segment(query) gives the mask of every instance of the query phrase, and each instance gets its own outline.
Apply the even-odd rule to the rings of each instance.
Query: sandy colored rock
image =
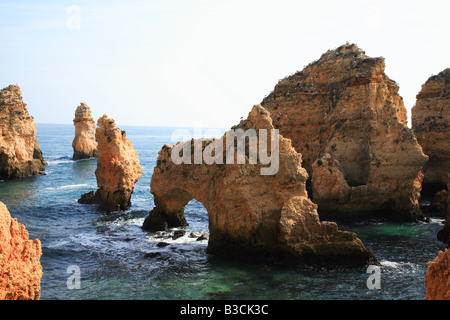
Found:
[[[139,161],[138,154],[130,141],[126,139],[126,132],[117,128],[114,120],[105,115],[98,119],[96,133],[96,140],[98,144],[98,149],[97,168],[95,172],[97,181],[98,189],[95,193],[91,192],[82,196],[79,203],[95,203],[100,205],[100,209],[110,212],[127,209],[131,204],[131,197],[135,185],[142,175],[143,171]]]
[[[450,173],[450,67],[435,76],[431,76],[422,86],[422,88],[416,99],[416,103],[412,110],[412,128],[416,136],[419,143],[422,147],[425,154],[429,156],[429,160],[426,164],[424,170],[424,190],[428,186],[433,189],[433,185],[439,190],[446,185],[447,174]]]
[[[279,81],[272,92],[262,101],[262,105],[271,112],[274,125],[284,137],[292,139],[293,146],[303,157],[303,165],[313,179],[311,189],[315,190],[312,199],[319,207],[319,215],[324,218],[351,219],[366,219],[370,217],[384,217],[397,220],[414,220],[421,215],[418,201],[420,196],[422,175],[421,171],[427,160],[412,131],[407,126],[407,112],[402,99],[398,92],[399,86],[384,73],[385,63],[383,57],[371,58],[354,44],[346,44],[336,49],[327,51],[317,60],[300,71]],[[313,165],[327,154],[337,163],[327,166],[333,172],[328,175],[323,167]],[[339,191],[333,190],[330,198],[319,192],[329,190],[329,179],[339,179]],[[313,183],[324,183],[320,187]],[[314,174],[314,169],[321,171]]]
[[[45,162],[36,137],[36,126],[33,118],[29,114],[25,104],[22,99],[22,93],[18,85],[11,85],[0,91],[0,180],[5,180],[18,179],[38,174],[45,170]]]
[[[25,227],[17,222],[17,219],[11,218],[10,214],[4,204],[0,202],[0,300],[38,300],[40,297],[40,282],[43,274],[40,259],[42,254],[40,241],[36,239],[32,241],[29,238],[28,232]]]
[[[91,111],[88,105],[82,102],[77,108],[75,112],[75,117],[73,121],[75,128],[75,136],[72,145],[74,151],[73,156],[73,160],[87,159],[98,156],[98,152],[97,145],[95,138],[95,130],[96,126],[91,114]]]
[[[432,261],[427,263],[428,270],[425,277],[426,295],[426,300],[450,300],[450,249],[446,249],[444,252],[442,251],[439,252],[437,257]]]
[[[208,212],[209,222],[209,239],[207,251],[212,254],[239,259],[294,265],[318,265],[327,267],[346,266],[362,266],[376,261],[371,250],[366,248],[354,233],[339,230],[335,223],[319,221],[317,206],[308,197],[305,186],[308,175],[305,169],[301,167],[302,159],[301,154],[295,151],[290,140],[279,136],[279,166],[277,171],[267,175],[261,175],[261,169],[270,165],[261,163],[260,155],[254,164],[249,164],[250,152],[255,145],[247,141],[245,164],[237,164],[237,153],[234,154],[234,165],[226,162],[226,134],[219,139],[206,140],[202,139],[181,142],[174,146],[164,145],[159,153],[156,166],[152,175],[151,190],[156,206],[144,223],[143,228],[155,231],[159,228],[186,226],[188,222],[184,214],[184,208],[190,200],[195,199],[203,204]],[[246,120],[242,121],[235,129],[246,131],[253,128],[257,134],[256,141],[261,142],[261,129],[267,129],[269,138],[273,128],[269,112],[259,105],[253,107]],[[202,162],[194,164],[194,150],[198,147],[206,154],[210,154],[222,159],[223,164]],[[187,150],[191,150],[190,163],[174,164],[172,156],[173,152],[179,152],[183,146],[187,146]],[[275,146],[277,139],[269,140],[268,150]]]

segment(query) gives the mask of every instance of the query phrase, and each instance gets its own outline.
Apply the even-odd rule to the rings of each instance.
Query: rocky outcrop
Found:
[[[318,265],[327,267],[346,266],[361,266],[371,263],[377,263],[371,250],[366,248],[354,233],[338,230],[336,223],[320,221],[317,211],[317,206],[308,197],[305,186],[308,175],[305,169],[301,167],[302,157],[292,146],[290,140],[280,136],[271,138],[271,134],[275,133],[269,113],[261,106],[254,106],[247,119],[218,139],[206,140],[202,139],[181,142],[174,146],[164,145],[159,153],[151,182],[151,192],[154,196],[155,206],[144,223],[143,228],[153,231],[174,227],[186,226],[188,222],[184,214],[184,207],[194,198],[202,203],[208,212],[209,222],[209,239],[207,251],[212,254],[239,259],[294,265]],[[244,162],[238,162],[239,156],[245,153],[234,152],[240,148],[230,135],[239,131],[247,133],[254,129],[255,139],[247,139]],[[267,148],[276,163],[277,170],[268,173],[262,169],[272,166],[259,152],[257,159],[252,160],[252,152],[264,150],[264,132],[268,137]],[[178,164],[173,160],[182,154],[188,161]],[[196,158],[196,151],[200,150],[204,160]],[[209,155],[213,156],[215,161],[205,160]],[[227,142],[233,146],[227,150]],[[232,159],[231,163],[225,159]]]
[[[95,138],[95,122],[92,117],[90,108],[87,104],[81,103],[77,108],[75,112],[74,124],[75,128],[75,137],[73,141],[72,146],[74,151],[73,156],[73,160],[87,159],[98,156],[98,152],[97,145]]]
[[[33,117],[30,116],[22,99],[22,93],[18,85],[11,85],[0,91],[0,180],[20,179],[25,177],[39,174],[45,170],[45,162],[36,137],[36,126]]]
[[[99,204],[100,209],[110,212],[127,209],[131,204],[131,196],[133,192],[135,183],[139,180],[143,172],[139,160],[138,154],[133,147],[132,142],[126,139],[126,132],[117,128],[114,120],[104,115],[97,121],[96,138],[98,146],[97,168],[95,172],[98,188],[96,192],[91,192],[82,196],[79,203],[92,203]]]
[[[444,252],[440,251],[437,257],[432,261],[427,263],[428,270],[425,277],[426,295],[426,300],[450,300],[450,249],[446,249]]]
[[[412,128],[416,136],[419,143],[422,147],[425,154],[429,156],[429,160],[424,167],[424,182],[423,180],[424,192],[428,188],[438,191],[446,187],[446,179],[450,169],[450,67],[435,76],[431,76],[422,86],[422,88],[416,99],[416,103],[412,110]]]
[[[346,44],[336,49],[326,52],[317,60],[300,71],[279,81],[272,92],[262,101],[262,105],[270,111],[275,126],[284,137],[292,139],[293,146],[303,157],[304,165],[311,177],[312,200],[318,204],[321,218],[349,219],[366,219],[370,217],[380,217],[398,220],[414,220],[421,215],[418,201],[420,196],[422,175],[421,171],[427,160],[412,131],[407,126],[407,112],[402,99],[398,92],[399,86],[384,73],[385,63],[383,57],[375,58],[369,57],[354,44]],[[326,160],[325,166],[321,166],[320,161],[324,157],[333,161]]]
[[[16,219],[11,218],[10,214],[4,204],[0,202],[0,300],[38,300],[40,297],[40,282],[43,274],[40,262],[40,258],[42,254],[40,241],[36,239],[32,241],[28,239],[29,237],[28,232],[24,226],[18,223]]]

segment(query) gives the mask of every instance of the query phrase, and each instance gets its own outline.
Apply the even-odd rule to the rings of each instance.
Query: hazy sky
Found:
[[[333,49],[347,42],[355,43],[370,56],[383,56],[386,61],[386,74],[400,85],[400,91],[408,111],[414,104],[416,95],[427,78],[450,66],[450,23],[448,17],[450,10],[450,1],[319,1],[262,1],[231,0],[221,1],[169,1],[0,1],[0,28],[2,43],[0,50],[0,87],[17,83],[22,89],[24,100],[37,123],[72,123],[75,108],[83,101],[91,107],[95,119],[104,114],[114,118],[119,125],[135,125],[229,127],[238,122],[241,116],[246,117],[252,106],[259,103],[274,87],[278,80],[300,70],[329,49]]]

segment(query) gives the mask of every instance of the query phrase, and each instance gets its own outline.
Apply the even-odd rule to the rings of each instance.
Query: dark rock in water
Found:
[[[154,232],[164,230],[164,231],[168,229],[168,225],[167,220],[164,214],[160,208],[156,207],[150,211],[149,215],[144,221],[143,226],[142,224],[142,229],[147,231]]]
[[[169,245],[169,243],[163,242],[158,242],[157,245],[157,247],[165,247]]]
[[[89,192],[84,194],[82,194],[80,199],[78,199],[78,203],[83,204],[98,204],[98,196],[96,192],[92,191]]]
[[[437,239],[442,242],[448,245],[450,244],[450,231],[447,229],[445,228],[441,230],[437,233]]]
[[[198,236],[193,232],[192,231],[189,235],[189,238],[197,238]]]
[[[447,211],[448,191],[444,189],[436,193],[433,198],[431,202],[430,208],[432,212],[435,216],[444,217],[446,216]]]
[[[174,234],[172,238],[174,240],[175,240],[185,235],[186,231],[184,230],[176,230],[174,233]]]
[[[209,235],[207,233],[203,233],[202,235],[197,238],[197,241],[207,240],[209,239]]]
[[[154,258],[159,256],[162,254],[159,252],[151,252],[147,253],[143,256],[146,258]]]

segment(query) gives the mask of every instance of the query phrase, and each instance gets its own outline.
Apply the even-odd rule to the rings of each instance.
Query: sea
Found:
[[[97,188],[95,175],[96,159],[72,161],[73,125],[37,124],[37,137],[46,162],[46,174],[15,181],[0,181],[0,200],[6,204],[12,216],[27,228],[31,239],[39,238],[42,245],[41,265],[43,269],[40,300],[273,300],[425,300],[425,275],[427,271],[427,262],[432,261],[445,246],[435,238],[443,223],[443,218],[431,218],[430,222],[400,223],[373,221],[354,224],[338,224],[340,229],[355,232],[367,247],[371,248],[382,265],[374,271],[366,268],[334,270],[311,268],[292,268],[224,259],[206,253],[207,240],[198,241],[197,236],[208,232],[208,214],[201,203],[193,200],[186,206],[185,213],[189,225],[184,236],[174,239],[173,234],[177,229],[154,233],[141,230],[142,223],[155,204],[149,186],[159,151],[164,144],[176,144],[172,139],[173,131],[180,128],[123,126],[139,157],[144,173],[136,185],[131,199],[132,205],[128,210],[106,214],[98,210],[95,205],[84,205],[77,202],[81,195]]]

